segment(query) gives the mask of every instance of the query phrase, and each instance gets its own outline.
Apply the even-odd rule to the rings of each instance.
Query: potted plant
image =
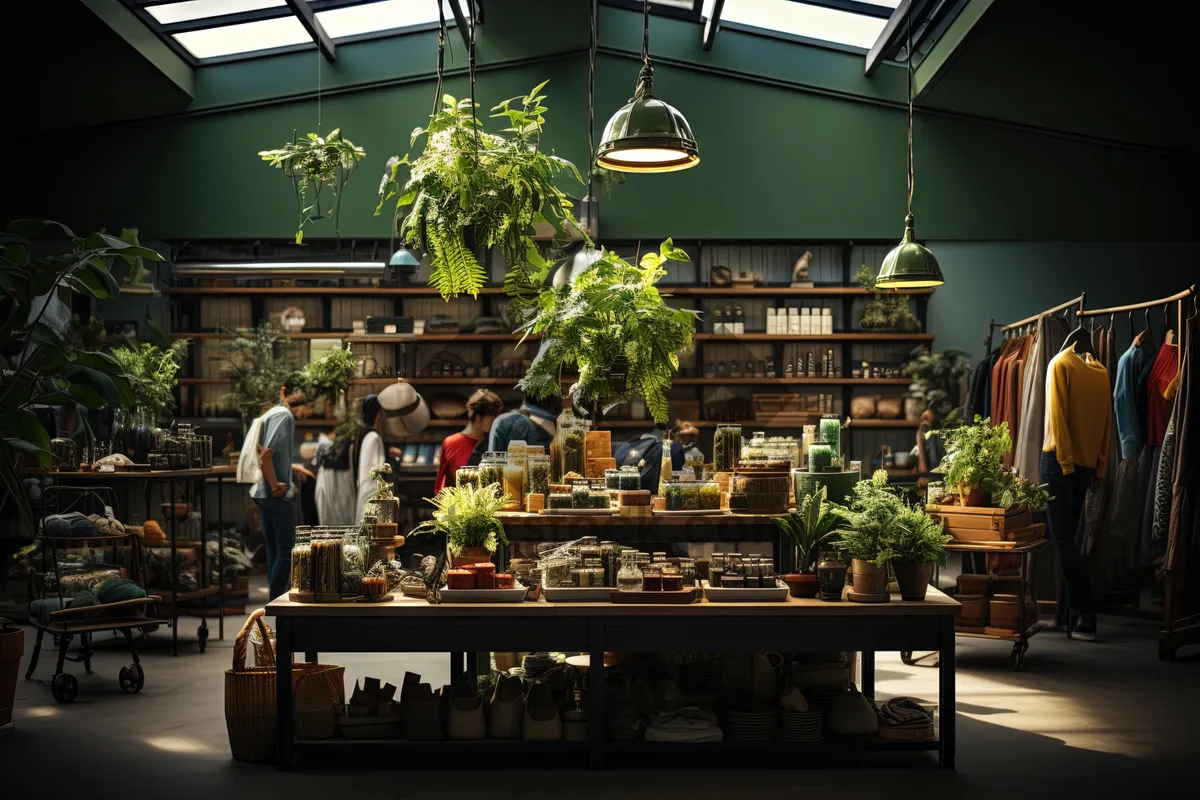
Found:
[[[348,348],[336,348],[306,365],[301,372],[302,383],[304,387],[306,399],[314,400],[321,397],[328,405],[324,416],[333,416],[329,407],[337,410],[357,373],[353,356]]]
[[[995,427],[990,420],[976,415],[975,424],[937,431],[946,447],[946,454],[941,464],[933,471],[945,474],[945,484],[957,493],[959,506],[986,506],[989,500],[988,483],[996,481],[1003,471],[1002,458],[1013,448],[1006,421]]]
[[[564,171],[583,183],[576,166],[541,145],[545,116],[543,82],[526,95],[511,98],[494,107],[492,117],[506,119],[505,136],[484,132],[471,100],[444,95],[442,108],[431,115],[428,126],[413,130],[410,146],[423,136],[427,138],[423,152],[411,163],[408,156],[390,158],[379,189],[380,200],[375,212],[378,216],[389,199],[397,197],[393,215],[393,229],[402,209],[409,208],[397,230],[407,245],[428,252],[432,269],[428,283],[448,299],[461,293],[476,295],[487,278],[473,248],[500,247],[507,267],[505,289],[520,304],[534,301],[553,264],[542,256],[530,234],[535,223],[549,222],[558,236],[587,238],[573,218],[571,201],[554,183]],[[411,167],[407,182],[397,178],[402,164]]]
[[[918,421],[925,410],[931,410],[940,425],[949,427],[958,424],[963,382],[970,373],[971,365],[965,352],[954,350],[932,353],[922,345],[912,352],[912,358],[904,368],[905,374],[911,378],[912,382],[905,396],[905,415],[908,420]]]
[[[545,342],[518,386],[534,399],[558,393],[565,368],[578,368],[578,377],[569,390],[576,409],[587,410],[601,403],[625,402],[640,393],[657,424],[670,421],[666,396],[679,363],[679,355],[691,348],[695,321],[700,312],[667,306],[655,285],[666,275],[663,264],[670,260],[688,262],[690,257],[668,238],[656,252],[645,253],[636,267],[611,251],[602,249],[594,262],[563,287],[542,289],[537,303],[539,312],[517,330],[540,335]]]
[[[861,265],[856,275],[856,279],[862,287],[873,293],[866,303],[860,325],[863,329],[876,330],[907,331],[917,330],[920,326],[920,322],[910,307],[909,296],[901,292],[876,289],[876,275],[865,265]]]
[[[991,506],[1008,510],[1030,510],[1036,522],[1044,522],[1046,508],[1052,497],[1048,491],[1048,484],[1037,485],[1018,475],[1012,469],[1001,469],[999,473],[984,482],[984,489],[989,493]]]
[[[853,591],[861,595],[887,595],[888,576],[886,543],[899,515],[906,507],[904,501],[889,487],[885,470],[877,470],[870,480],[861,481],[855,485],[848,528],[844,530],[834,544],[851,559],[851,567]]]
[[[129,376],[134,397],[133,404],[135,411],[151,413],[156,421],[167,421],[174,406],[174,391],[178,372],[188,344],[187,340],[177,340],[164,349],[149,343],[124,345],[112,349],[112,355]]]
[[[285,331],[266,323],[261,323],[248,333],[228,331],[232,338],[229,347],[228,363],[230,368],[232,391],[221,399],[237,407],[246,430],[250,422],[262,412],[263,406],[277,399],[280,386],[301,383],[286,355],[286,347],[290,339]]]
[[[945,533],[941,521],[928,515],[922,508],[912,506],[904,508],[896,517],[883,540],[883,555],[891,565],[902,600],[924,601],[929,583],[933,564],[946,565],[945,545],[953,538]]]
[[[477,486],[465,484],[461,486],[446,486],[430,501],[435,507],[433,519],[424,521],[413,529],[412,536],[441,531],[445,534],[454,566],[490,561],[498,546],[508,544],[503,525],[497,514],[512,499],[506,494],[497,495],[497,485]]]
[[[298,140],[294,130],[292,142],[279,149],[259,151],[258,156],[273,167],[280,168],[293,184],[300,217],[295,243],[302,243],[304,227],[331,212],[334,220],[335,237],[340,240],[340,202],[343,189],[366,155],[365,150],[342,136],[338,128],[323,137],[311,132]],[[323,212],[321,206],[321,192],[327,185],[332,195],[332,205]]]
[[[816,567],[818,552],[839,531],[845,528],[848,523],[846,512],[840,506],[827,501],[827,487],[821,486],[813,493],[805,495],[797,510],[791,512],[788,516],[775,518],[776,523],[791,542],[796,552],[796,572],[783,576],[792,597],[815,597],[819,589]]]

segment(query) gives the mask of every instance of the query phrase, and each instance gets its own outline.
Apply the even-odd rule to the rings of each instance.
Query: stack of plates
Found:
[[[844,686],[838,685],[806,685],[800,687],[809,705],[810,711],[822,711],[832,707],[833,703],[842,695],[845,690]]]
[[[823,739],[823,713],[819,711],[797,712],[780,709],[779,713],[779,728],[778,739],[787,742],[815,742]]]
[[[776,710],[754,711],[731,711],[727,713],[724,729],[732,740],[743,741],[763,741],[775,738],[777,726]]]

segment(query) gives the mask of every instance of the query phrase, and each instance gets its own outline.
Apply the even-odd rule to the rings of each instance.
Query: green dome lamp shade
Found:
[[[914,241],[913,225],[915,220],[910,212],[906,217],[906,226],[903,238],[900,244],[885,256],[876,284],[880,288],[903,289],[935,287],[944,284],[944,278],[934,254],[927,248]]]
[[[634,96],[610,118],[604,130],[602,142],[597,151],[597,165],[613,171],[647,173],[677,171],[690,168],[699,163],[698,149],[689,123],[677,109],[653,95],[653,73],[648,54],[649,2],[644,2],[643,60]]]
[[[388,262],[390,266],[409,267],[416,267],[420,265],[419,259],[407,248],[402,248],[395,251],[391,256]]]

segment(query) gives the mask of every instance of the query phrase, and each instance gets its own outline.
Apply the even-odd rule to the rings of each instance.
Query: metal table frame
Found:
[[[280,769],[292,770],[301,755],[384,753],[399,759],[421,755],[424,764],[450,766],[466,754],[479,757],[553,752],[599,769],[624,759],[667,754],[682,756],[671,765],[709,763],[714,755],[751,758],[788,753],[790,765],[810,755],[827,765],[832,757],[861,754],[862,750],[937,751],[942,768],[953,768],[955,748],[954,614],[959,604],[932,588],[926,603],[893,602],[876,606],[791,599],[785,603],[729,604],[700,603],[682,606],[545,603],[433,605],[405,598],[380,606],[349,603],[307,606],[280,598],[267,606],[266,613],[275,617],[277,644],[277,756]],[[608,742],[606,735],[603,651],[659,652],[676,650],[717,652],[838,650],[862,652],[862,691],[874,695],[874,652],[920,649],[940,652],[938,738],[932,742],[826,743],[806,746],[776,742],[732,742],[679,746],[640,742]],[[553,649],[590,653],[588,684],[601,689],[588,692],[588,742],[525,743],[488,740],[473,742],[345,741],[296,741],[294,735],[292,673],[293,653],[302,652],[312,662],[322,653],[367,652],[445,652],[528,651]],[[461,666],[461,655],[451,661]]]

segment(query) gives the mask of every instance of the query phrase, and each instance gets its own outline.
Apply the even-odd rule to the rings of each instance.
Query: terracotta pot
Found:
[[[452,566],[456,568],[478,563],[491,562],[493,555],[484,547],[471,547],[467,548],[463,548],[460,554],[452,556]]]
[[[918,565],[912,565],[900,563],[893,563],[892,568],[895,574],[902,600],[911,601],[924,601],[932,572],[932,562],[924,564]]]
[[[987,506],[988,496],[981,487],[973,487],[969,489],[963,484],[959,484],[957,488],[959,501],[959,506],[978,507]]]
[[[814,573],[793,573],[784,575],[783,579],[788,586],[790,596],[798,598],[811,598],[816,596],[819,590],[819,583],[818,576]]]
[[[869,562],[853,558],[851,562],[852,584],[853,591],[860,594],[886,594],[888,590],[888,572],[886,566],[880,567]]]

